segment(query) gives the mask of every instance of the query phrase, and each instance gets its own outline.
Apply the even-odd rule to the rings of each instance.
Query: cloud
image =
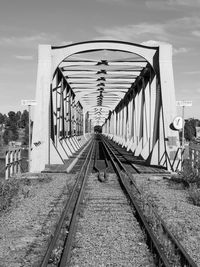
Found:
[[[22,60],[29,61],[33,60],[34,57],[31,55],[15,55],[14,57],[17,59]]]
[[[13,25],[7,25],[1,24],[0,27],[0,31],[3,32],[9,32],[7,31],[12,32],[22,32],[24,30],[23,27],[19,27],[15,25],[11,24]]]
[[[136,39],[139,37],[148,35],[154,33],[154,36],[156,36],[161,40],[165,41],[166,39],[165,37],[166,33],[164,28],[162,24],[158,24],[140,23],[142,24],[130,25],[120,26],[116,26],[112,28],[105,28],[97,27],[96,30],[101,36],[101,38],[106,39],[115,39],[122,40],[131,41],[135,38]]]
[[[174,46],[173,51],[173,55],[184,53],[190,52],[189,51],[190,49],[184,47],[176,48]]]
[[[64,46],[68,45],[73,44],[73,41],[60,41],[59,44],[56,44],[60,46]]]
[[[145,3],[148,8],[165,9],[178,9],[180,7],[196,8],[200,8],[200,0],[147,0]]]
[[[184,72],[185,74],[192,75],[199,75],[200,74],[200,70],[197,70],[193,71],[188,71]]]
[[[196,31],[192,31],[192,35],[199,37],[200,37],[200,30],[194,30]]]
[[[34,48],[36,47],[40,44],[45,44],[58,45],[63,42],[58,36],[54,34],[42,33],[37,33],[39,34],[35,34],[27,36],[4,36],[0,37],[0,46],[4,46],[9,47],[7,46],[14,47],[30,48]]]
[[[9,76],[12,72],[12,75],[19,75],[24,74],[24,71],[20,69],[15,67],[16,66],[11,65],[13,66],[7,65],[9,66],[3,65],[5,66],[1,66],[0,69],[0,75],[5,78],[5,76]],[[3,81],[1,81],[0,86],[2,82]]]
[[[109,4],[121,4],[122,5],[127,4],[131,4],[133,3],[129,0],[96,0],[96,2],[104,3]]]
[[[178,47],[187,42],[192,41],[197,42],[193,37],[199,35],[200,31],[200,17],[184,17],[176,19],[170,20],[161,23],[157,23],[145,22],[138,24],[119,26],[112,27],[108,28],[96,27],[96,31],[98,35],[96,39],[111,39],[128,41],[140,43],[145,41],[149,39],[154,39],[155,41],[159,41],[171,43],[172,42],[174,46]],[[182,52],[180,53],[186,52],[186,48],[180,48],[174,51],[175,53]]]
[[[26,47],[42,41],[42,42],[46,40],[45,35],[46,34],[37,34],[39,35],[25,36],[17,36],[1,37],[0,40],[0,45],[3,46],[20,46],[22,45]]]
[[[200,0],[166,0],[168,1],[164,0],[166,1],[164,2],[170,6],[181,6],[196,7],[200,7]]]

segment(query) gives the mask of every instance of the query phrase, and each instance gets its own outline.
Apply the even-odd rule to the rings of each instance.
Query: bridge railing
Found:
[[[182,166],[182,162],[184,151],[182,148],[183,147],[178,147],[176,152],[174,156],[174,158],[171,164],[171,170],[175,172],[179,172],[181,170]],[[169,161],[170,163],[170,158]]]
[[[198,175],[199,175],[200,171],[200,143],[195,143],[191,142],[189,145],[189,157],[191,164],[191,166],[194,172]]]
[[[21,173],[21,163],[22,159],[21,155],[22,149],[20,148],[12,148],[6,151],[5,164],[5,179],[7,179],[11,177],[20,173]]]

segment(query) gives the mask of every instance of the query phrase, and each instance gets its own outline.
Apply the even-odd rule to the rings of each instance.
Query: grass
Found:
[[[182,178],[183,180],[188,182],[189,183],[189,187],[187,189],[189,195],[189,199],[194,205],[199,206],[200,206],[200,161],[196,163],[196,164],[193,168],[190,159],[186,159],[188,160],[185,160],[183,166],[183,170],[181,173]]]
[[[147,221],[153,232],[157,238],[160,243],[160,246],[166,255],[172,267],[173,266],[177,266],[177,267],[181,266],[179,257],[175,254],[175,247],[166,234],[164,229],[162,225],[162,222],[157,209],[157,205],[154,200],[156,197],[155,195],[154,198],[151,192],[150,194],[148,188],[146,188],[146,190],[143,186],[141,190],[142,192],[141,196],[140,194],[140,199],[141,203],[139,203],[139,204],[142,209],[144,215],[147,220]]]
[[[30,179],[26,178],[22,179],[17,179],[13,178],[6,180],[0,180],[0,213],[8,210],[15,201],[20,201],[18,200],[22,199],[30,197],[31,189],[31,187],[37,184],[41,184],[48,183],[53,179],[48,177],[40,178],[40,177],[37,179]]]
[[[186,159],[185,161],[184,159],[183,165],[183,169],[181,173],[180,174],[182,178],[183,179],[188,182],[191,183],[198,183],[198,180],[200,183],[200,162],[196,163],[196,165],[192,167],[192,164],[190,159]]]
[[[15,179],[11,179],[13,180],[0,180],[0,212],[5,211],[10,207],[14,198],[18,195],[20,187],[20,182]]]
[[[181,172],[177,175],[172,175],[171,180],[171,181],[176,183],[177,185],[176,184],[177,189],[184,189],[188,192],[188,198],[191,203],[197,206],[200,206],[200,160],[196,162],[194,166],[192,166],[192,162],[190,159],[186,159],[183,163],[183,168]],[[180,184],[185,185],[181,187],[179,186]]]
[[[199,206],[200,206],[200,187],[199,189],[195,183],[194,185],[190,186],[190,188],[188,190],[189,195],[189,199],[194,205]]]

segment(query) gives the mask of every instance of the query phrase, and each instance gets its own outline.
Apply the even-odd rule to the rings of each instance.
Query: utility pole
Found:
[[[185,124],[184,111],[185,106],[183,104],[182,109],[182,118],[183,122],[182,131],[182,148],[184,149],[185,144],[184,139],[184,128]]]
[[[181,101],[176,101],[176,106],[181,107],[182,107],[182,139],[181,154],[181,168],[183,168],[183,155],[185,147],[184,131],[185,121],[185,107],[188,106],[186,107],[191,107],[192,105],[192,101],[183,100]]]
[[[28,152],[28,170],[30,173],[31,157],[31,106],[35,106],[36,105],[36,101],[34,100],[21,100],[21,104],[25,106],[28,106],[29,118],[29,137]]]
[[[29,139],[28,154],[28,169],[30,172],[30,168],[31,154],[31,105],[28,105],[29,119]]]

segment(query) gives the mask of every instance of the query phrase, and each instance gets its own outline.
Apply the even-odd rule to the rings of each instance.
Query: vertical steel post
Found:
[[[49,105],[49,111],[48,109],[49,114],[49,118],[48,133],[48,165],[50,165],[50,145],[51,139],[50,141],[51,135],[51,111],[52,113],[51,108],[51,100],[50,98]],[[52,91],[52,84],[50,90]],[[54,125],[53,126],[54,128]]]
[[[15,149],[14,152],[14,156],[13,154],[14,160],[14,174],[17,174],[17,160],[18,162],[17,153],[18,149]]]
[[[84,110],[83,111],[83,120],[82,124],[83,122],[82,126],[82,130],[84,137],[86,133],[86,126],[85,128],[86,124],[85,126],[85,120],[86,114]]]
[[[21,157],[21,153],[22,149],[18,149],[16,153],[17,162],[16,166],[17,164],[16,173],[17,174],[21,173],[20,172]]]
[[[28,155],[28,171],[30,171],[30,167],[31,153],[31,105],[28,105],[29,119],[29,140]]]
[[[184,149],[184,123],[185,125],[184,116],[184,105],[182,108],[182,114],[183,124],[182,137],[182,146]]]
[[[11,150],[10,153],[10,177],[12,177],[14,173],[13,162],[14,162],[13,153],[15,151]]]
[[[183,104],[182,109],[182,116],[183,124],[182,128],[183,126],[182,131],[182,142],[181,157],[181,168],[183,171],[183,156],[185,143],[184,140],[184,127],[185,123],[184,116],[184,110],[185,106]]]
[[[7,180],[9,177],[9,151],[6,151],[5,165],[6,166],[5,173],[5,179]]]

